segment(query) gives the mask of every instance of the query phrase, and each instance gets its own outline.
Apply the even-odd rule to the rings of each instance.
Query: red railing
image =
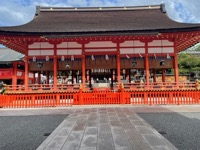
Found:
[[[125,83],[124,85],[125,91],[126,89],[129,90],[142,90],[146,89],[144,90],[165,89],[196,89],[197,87],[196,82],[185,82],[181,83],[171,82],[158,82],[154,83],[150,83],[148,86],[147,83]]]
[[[25,91],[25,86],[23,85],[11,86],[13,85],[6,85],[6,93],[14,93],[12,92],[17,93],[38,93],[45,92],[43,93],[50,92],[56,92],[60,91],[58,92],[74,91],[79,91],[79,86],[81,85],[77,84],[59,84],[56,86],[55,86],[52,84],[29,84],[27,89]]]
[[[188,91],[182,90],[177,90],[173,91],[160,91],[136,92],[130,92],[130,98],[131,104],[136,105],[175,105],[192,104],[199,104],[200,102],[200,91],[198,90],[192,90]]]
[[[77,92],[72,92],[68,91],[64,93],[57,92],[49,93],[15,93],[3,95],[0,95],[0,107],[7,108],[20,108],[41,107],[52,107],[61,106],[84,105],[89,105],[112,104],[121,104],[144,105],[172,105],[195,104],[200,104],[200,89],[192,89],[188,90],[186,89],[164,90],[155,90],[127,91],[122,88],[117,91],[112,91],[109,89],[98,90],[88,91],[84,91],[81,89]]]
[[[9,108],[26,108],[43,107],[47,107],[66,106],[71,106],[75,103],[77,103],[78,102],[73,102],[78,100],[77,94],[75,93],[68,93],[62,94],[64,93],[55,94],[51,93],[45,94],[34,94],[30,93],[32,94],[20,94],[4,95],[0,95],[0,107]]]
[[[121,95],[119,91],[112,91],[109,89],[104,89],[100,90],[96,89],[96,90],[86,92],[88,91],[86,91],[81,93],[81,98],[83,106],[84,105],[94,105],[111,104],[122,104],[121,98],[120,97]]]

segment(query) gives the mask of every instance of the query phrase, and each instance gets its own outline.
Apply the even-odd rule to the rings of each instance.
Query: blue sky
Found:
[[[0,14],[0,26],[9,26],[20,25],[29,22],[33,18],[35,11],[35,7],[36,5],[45,6],[51,6],[80,7],[86,7],[84,6],[90,7],[95,6],[99,7],[110,6],[132,6],[153,5],[158,4],[165,3],[168,14],[170,18],[179,22],[198,23],[200,23],[200,17],[199,13],[200,9],[200,4],[199,0],[0,0],[0,7],[1,5]]]

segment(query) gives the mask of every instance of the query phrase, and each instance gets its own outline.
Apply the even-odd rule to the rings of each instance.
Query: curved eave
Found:
[[[66,37],[81,36],[93,36],[115,35],[154,35],[160,33],[170,33],[189,32],[200,31],[200,24],[199,26],[184,28],[177,28],[165,29],[161,29],[143,30],[133,30],[109,31],[97,31],[79,32],[26,32],[8,31],[4,31],[0,30],[0,34],[2,35],[17,36],[44,36],[42,35],[53,36],[62,37],[62,36]]]

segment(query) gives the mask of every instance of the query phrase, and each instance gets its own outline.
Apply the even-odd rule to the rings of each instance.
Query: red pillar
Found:
[[[13,64],[13,69],[12,80],[12,84],[14,91],[16,89],[17,83],[17,64],[15,61]]]
[[[111,88],[113,88],[113,79],[114,81],[113,73],[113,69],[111,69]]]
[[[148,44],[149,43],[145,42],[145,54],[146,52],[145,59],[145,69],[146,75],[146,79],[147,89],[149,86],[149,76],[150,78],[149,73],[149,63],[148,50]]]
[[[86,45],[82,44],[82,86],[84,90],[85,84],[85,70],[86,72],[85,68],[86,70],[85,64],[86,66],[85,61],[85,46]]]
[[[165,82],[165,69],[162,69],[162,82]]]
[[[54,82],[54,88],[56,91],[57,87],[57,56],[56,49],[57,51],[57,46],[58,45],[54,44],[54,56],[53,60],[54,66],[53,65],[54,73],[54,78],[53,76]]]
[[[131,69],[128,69],[129,75],[129,83],[131,83]]]
[[[156,82],[156,69],[154,69],[153,72],[153,82]]]
[[[89,87],[92,87],[91,76],[91,68],[89,71]]]
[[[120,69],[120,47],[118,42],[117,44],[117,78],[118,84],[119,86],[121,82]]]
[[[72,84],[74,84],[74,70],[72,70]]]
[[[46,77],[47,81],[46,84],[49,84],[49,71],[46,72]]]
[[[33,83],[34,85],[36,80],[35,73],[36,72],[33,72]]]
[[[26,45],[25,54],[25,80],[24,81],[25,91],[28,91],[28,87],[29,75],[28,61],[28,44]]]
[[[179,83],[179,79],[178,76],[179,78],[178,67],[178,56],[176,52],[174,55],[174,67],[175,77],[175,81],[177,85]]]
[[[38,84],[41,84],[41,72],[39,70],[38,75]]]

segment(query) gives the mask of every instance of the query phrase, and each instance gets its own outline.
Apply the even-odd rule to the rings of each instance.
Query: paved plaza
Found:
[[[162,112],[166,113],[175,112],[198,112],[200,107],[200,106],[152,106],[136,107],[129,105],[102,105],[100,106],[77,106],[62,108],[52,108],[30,109],[16,109],[8,110],[4,109],[0,110],[0,116],[17,116],[40,115],[63,114],[70,114],[64,120],[48,137],[38,148],[38,150],[61,150],[59,149],[68,150],[173,150],[178,149],[174,146],[159,133],[140,117],[137,113],[158,113]]]

